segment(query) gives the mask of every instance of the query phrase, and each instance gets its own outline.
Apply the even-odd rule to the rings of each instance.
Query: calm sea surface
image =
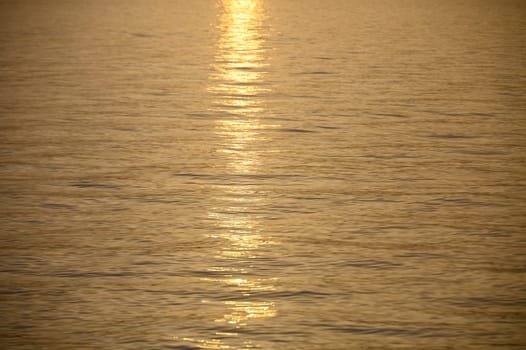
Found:
[[[0,339],[1,349],[463,349],[524,349],[526,321],[526,4],[521,1],[187,0],[33,1],[1,1],[0,5]]]

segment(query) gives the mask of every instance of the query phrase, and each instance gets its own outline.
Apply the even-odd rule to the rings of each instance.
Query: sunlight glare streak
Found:
[[[218,27],[222,34],[218,42],[217,52],[210,76],[209,92],[214,98],[211,111],[225,117],[216,122],[216,134],[221,142],[221,146],[217,151],[226,162],[224,163],[229,183],[217,186],[222,195],[217,197],[218,205],[210,210],[208,217],[215,223],[217,230],[208,237],[220,240],[220,248],[216,257],[218,264],[207,269],[212,275],[201,279],[217,284],[233,297],[228,300],[219,302],[228,309],[222,316],[214,321],[231,327],[231,331],[223,332],[221,336],[238,337],[237,329],[248,326],[250,320],[273,317],[277,315],[276,305],[272,301],[247,299],[248,296],[256,296],[258,292],[275,290],[276,277],[258,277],[257,271],[253,271],[251,261],[264,256],[263,247],[274,243],[264,236],[261,231],[258,211],[264,204],[265,196],[251,183],[250,176],[259,174],[261,167],[260,155],[263,151],[264,137],[260,134],[261,127],[260,117],[264,110],[262,97],[270,90],[263,83],[266,69],[263,28],[264,15],[261,2],[257,0],[222,0],[223,10]],[[206,348],[229,347],[225,342],[203,341],[199,345]],[[238,339],[243,341],[243,348],[251,348],[256,346],[246,339]],[[205,303],[213,303],[206,299]]]

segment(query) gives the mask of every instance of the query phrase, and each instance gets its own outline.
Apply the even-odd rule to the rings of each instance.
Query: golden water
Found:
[[[526,7],[519,1],[353,1],[336,0],[56,1],[1,2],[0,7],[0,211],[0,342],[5,349],[517,349],[526,346],[525,214],[526,192]]]

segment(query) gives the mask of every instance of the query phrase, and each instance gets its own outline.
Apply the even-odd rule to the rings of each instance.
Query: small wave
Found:
[[[57,203],[44,203],[40,205],[42,207],[52,209],[73,209],[76,207],[74,206],[65,204]]]
[[[306,75],[327,75],[334,74],[333,72],[325,71],[303,71],[305,72],[300,72],[295,74]]]
[[[379,117],[398,118],[408,118],[409,116],[401,114],[391,113],[374,113],[371,115]]]
[[[111,184],[97,183],[93,182],[89,182],[85,181],[87,182],[78,182],[70,183],[69,185],[73,187],[82,188],[94,188],[113,189],[119,189],[123,187],[123,186]]]
[[[316,131],[304,129],[290,128],[282,128],[278,129],[274,129],[281,132],[298,133],[315,133]]]
[[[422,337],[437,336],[441,329],[433,328],[409,329],[404,328],[388,327],[383,327],[379,328],[371,327],[349,326],[337,326],[339,327],[328,326],[333,330],[341,332],[346,332],[358,334],[378,334],[390,336],[411,336]]]
[[[344,263],[344,265],[354,267],[371,269],[375,269],[382,270],[398,268],[403,266],[402,264],[385,261],[375,260],[355,260]]]
[[[117,272],[113,273],[109,272],[61,272],[54,274],[54,276],[64,278],[88,278],[111,277],[132,277],[136,276],[145,275],[143,273],[121,272]]]
[[[155,38],[160,36],[153,34],[149,33],[137,32],[129,32],[128,35],[141,38]]]
[[[470,136],[455,134],[433,134],[429,135],[427,135],[425,136],[431,138],[446,139],[468,139],[475,138],[474,136]]]

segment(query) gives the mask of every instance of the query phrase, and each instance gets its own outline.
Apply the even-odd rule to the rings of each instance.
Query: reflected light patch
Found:
[[[218,96],[214,110],[225,111],[243,116],[255,115],[262,111],[256,107],[260,103],[254,98],[269,90],[262,86],[265,64],[262,45],[263,41],[261,32],[262,22],[264,18],[260,2],[256,0],[224,0],[223,5],[224,11],[219,25],[222,35],[218,43],[218,53],[215,58],[216,63],[212,65],[214,71],[209,78],[217,83],[209,87],[209,92]]]
[[[200,279],[203,281],[219,282],[223,284],[231,287],[235,287],[240,289],[242,295],[247,296],[251,295],[252,292],[263,291],[275,290],[275,286],[268,282],[273,282],[277,280],[276,278],[268,279],[249,279],[236,277],[222,278],[211,278],[205,277]]]
[[[251,319],[273,317],[277,316],[277,311],[273,302],[255,302],[233,301],[227,301],[224,303],[231,308],[231,312],[214,321],[221,323],[227,323],[238,328],[247,324],[246,322]]]
[[[182,338],[182,340],[193,343],[198,343],[201,348],[208,349],[231,349],[231,347],[223,342],[222,340],[218,339],[203,340],[199,339],[189,338]]]
[[[246,120],[237,119],[233,120],[224,120],[218,122],[218,127],[217,134],[225,139],[224,147],[217,151],[226,154],[231,160],[229,164],[234,174],[240,174],[255,173],[259,168],[260,162],[258,158],[259,153],[264,151],[255,146],[265,140],[263,139],[257,130],[261,127],[257,120],[253,119]]]
[[[263,29],[264,14],[261,0],[222,0],[223,10],[218,27],[221,33],[209,81],[208,91],[214,99],[210,110],[224,118],[217,121],[215,132],[219,140],[218,157],[224,161],[225,182],[216,188],[221,193],[217,198],[217,205],[210,209],[208,216],[215,226],[209,237],[219,239],[215,265],[208,269],[210,275],[202,280],[213,283],[229,297],[229,301],[214,301],[225,309],[214,316],[216,322],[221,323],[221,335],[214,338],[239,337],[238,329],[248,325],[250,320],[274,317],[277,313],[275,303],[264,300],[254,301],[260,291],[274,291],[277,278],[259,275],[252,264],[266,253],[261,247],[274,243],[263,235],[260,227],[260,209],[264,208],[266,197],[253,183],[253,175],[260,173],[261,163],[259,155],[264,151],[266,138],[261,132],[260,116],[264,112],[263,97],[270,91],[264,81],[267,67],[264,44],[265,36]],[[230,348],[223,340],[196,340],[198,347],[213,349]],[[247,340],[241,348],[238,344],[235,349],[252,348],[256,346]]]

